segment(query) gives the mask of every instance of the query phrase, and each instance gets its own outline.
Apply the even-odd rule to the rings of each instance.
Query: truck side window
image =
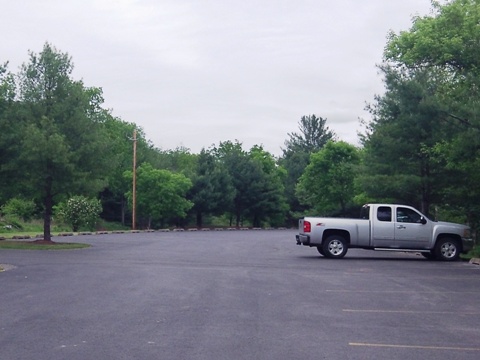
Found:
[[[379,221],[390,222],[391,222],[392,218],[392,211],[391,207],[381,206],[379,206],[377,212],[377,218]]]
[[[420,223],[421,221],[421,215],[412,209],[399,207],[397,209],[397,214],[396,219],[397,222],[412,223]]]

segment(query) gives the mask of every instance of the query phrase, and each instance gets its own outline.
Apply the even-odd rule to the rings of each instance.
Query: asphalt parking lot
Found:
[[[480,359],[480,266],[461,262],[450,263],[429,261],[415,254],[350,250],[344,259],[332,260],[321,257],[315,249],[295,245],[295,230],[252,230],[248,231],[228,231],[91,235],[54,240],[90,243],[92,248],[71,251],[0,251],[0,264],[9,265],[8,270],[0,273],[0,356],[2,360],[169,359],[290,359],[476,359]]]

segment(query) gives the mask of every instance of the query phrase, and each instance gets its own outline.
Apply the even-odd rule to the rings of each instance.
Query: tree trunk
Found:
[[[44,241],[51,241],[51,220],[53,208],[53,203],[52,186],[53,180],[49,174],[46,179],[45,189],[44,208]]]
[[[253,219],[252,223],[253,227],[260,227],[260,222],[259,217],[256,213],[253,218]]]
[[[420,211],[427,216],[429,216],[430,196],[430,183],[429,185],[430,177],[430,173],[428,159],[426,160],[421,162],[421,177],[422,187]]]
[[[201,211],[197,211],[196,216],[196,223],[198,228],[201,228],[203,224],[201,223],[203,222],[202,213]]]
[[[125,210],[126,206],[126,202],[124,197],[122,197],[121,202],[121,220],[122,226],[125,226],[125,215],[126,211]]]

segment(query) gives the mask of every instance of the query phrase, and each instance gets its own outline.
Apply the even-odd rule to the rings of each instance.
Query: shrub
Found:
[[[73,232],[79,231],[80,227],[85,227],[91,230],[93,230],[102,210],[100,200],[96,199],[89,199],[83,196],[75,196],[60,204],[56,208],[56,216],[61,220],[72,227]]]
[[[20,219],[24,221],[30,221],[35,213],[36,209],[35,203],[31,200],[27,200],[18,198],[12,198],[5,203],[0,209],[1,213],[8,219]]]

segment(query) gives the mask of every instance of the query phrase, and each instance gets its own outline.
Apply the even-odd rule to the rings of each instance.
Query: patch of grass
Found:
[[[3,236],[7,238],[17,235],[27,235],[34,236],[37,234],[43,234],[43,220],[39,219],[35,219],[28,222],[18,222],[14,223],[0,218],[0,237]],[[82,226],[79,230],[81,232],[86,232],[98,230],[104,231],[127,230],[131,228],[115,222],[108,222],[100,218],[96,225],[96,229],[90,229]],[[51,231],[52,235],[67,232],[72,232],[71,226],[56,222],[52,222],[51,227]]]
[[[122,225],[121,223],[113,222],[108,222],[102,219],[101,219],[97,222],[96,226],[97,230],[104,231],[111,231],[124,230],[128,230],[131,228],[130,227]]]
[[[17,250],[68,250],[86,248],[91,246],[89,244],[77,243],[56,243],[47,244],[31,241],[9,241],[5,240],[0,242],[0,250],[10,249]]]
[[[460,254],[460,258],[464,260],[468,261],[474,258],[480,258],[480,246],[478,245],[476,245],[472,250],[465,254]]]

